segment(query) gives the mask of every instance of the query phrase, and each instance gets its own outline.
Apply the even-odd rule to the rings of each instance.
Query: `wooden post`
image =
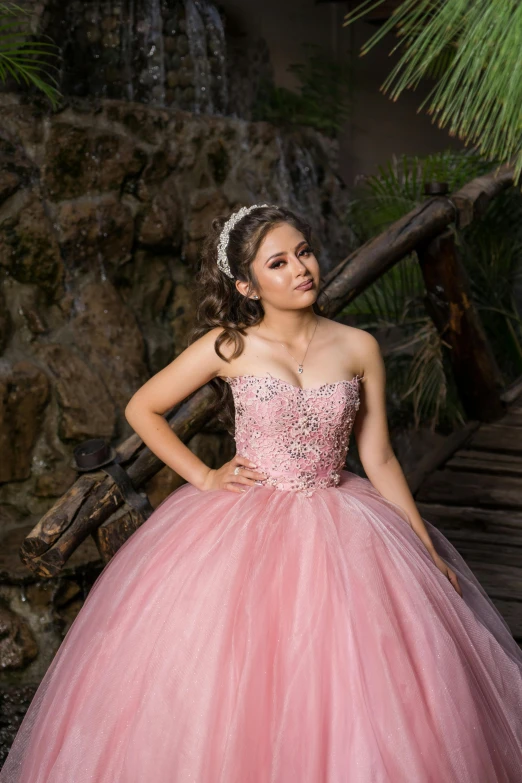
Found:
[[[140,527],[144,520],[142,516],[133,509],[127,510],[123,507],[97,527],[91,534],[93,539],[104,562],[108,563],[115,553],[136,530]]]
[[[467,274],[459,256],[453,231],[448,229],[433,239],[420,244],[416,249],[427,291],[425,302],[426,308],[433,320],[444,342],[449,345],[449,355],[462,404],[469,418],[485,422],[497,420],[504,412],[504,406],[500,397],[504,383],[477,312],[472,302]]]

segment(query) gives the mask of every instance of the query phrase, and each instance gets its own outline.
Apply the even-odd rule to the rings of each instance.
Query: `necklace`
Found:
[[[297,361],[283,343],[280,343],[294,360],[298,363],[298,373],[303,374],[303,365],[311,342],[315,334],[319,320],[318,318],[317,318],[313,333],[311,338],[306,349],[305,354],[301,363],[297,362]]]

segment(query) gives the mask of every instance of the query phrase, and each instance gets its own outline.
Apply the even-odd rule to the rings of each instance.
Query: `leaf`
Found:
[[[57,80],[49,71],[58,71],[57,63],[59,48],[52,41],[33,41],[30,31],[25,27],[20,17],[30,17],[30,11],[12,3],[0,3],[0,80],[4,82],[10,77],[17,83],[35,87],[47,97],[55,109],[61,97]],[[9,21],[12,16],[17,21]]]
[[[419,108],[426,107],[433,120],[442,128],[448,128],[449,133],[475,145],[484,157],[504,162],[513,160],[516,179],[522,171],[522,59],[519,55],[522,36],[522,4],[514,0],[405,0],[361,48],[365,54],[388,34],[395,33],[397,42],[390,53],[400,50],[399,59],[380,89],[395,101],[405,89],[414,89],[422,78],[435,76],[436,82]],[[345,16],[344,26],[351,24],[381,2],[370,4],[365,2]],[[449,49],[453,51],[450,67],[440,67]]]

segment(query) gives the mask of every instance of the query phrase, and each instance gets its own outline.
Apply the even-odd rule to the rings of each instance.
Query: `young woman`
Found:
[[[420,516],[390,443],[385,410],[385,372],[378,344],[371,335],[320,316],[316,304],[321,274],[307,223],[286,208],[256,204],[213,223],[202,252],[197,329],[188,348],[133,395],[125,414],[150,449],[186,480],[123,545],[97,579],[35,695],[0,776],[1,783],[417,783],[519,783],[522,779],[522,653],[504,620],[458,552],[436,527]],[[219,392],[217,410],[224,422],[232,411],[237,454],[219,469],[210,469],[173,434],[162,414],[207,382]],[[352,428],[367,479],[344,468]]]

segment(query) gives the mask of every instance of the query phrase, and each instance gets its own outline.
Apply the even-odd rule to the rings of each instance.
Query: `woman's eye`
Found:
[[[303,254],[309,254],[313,253],[313,249],[310,247],[304,247],[298,254],[299,256]],[[280,259],[272,264],[269,268],[273,269],[278,267],[280,264],[285,263],[284,259]]]

